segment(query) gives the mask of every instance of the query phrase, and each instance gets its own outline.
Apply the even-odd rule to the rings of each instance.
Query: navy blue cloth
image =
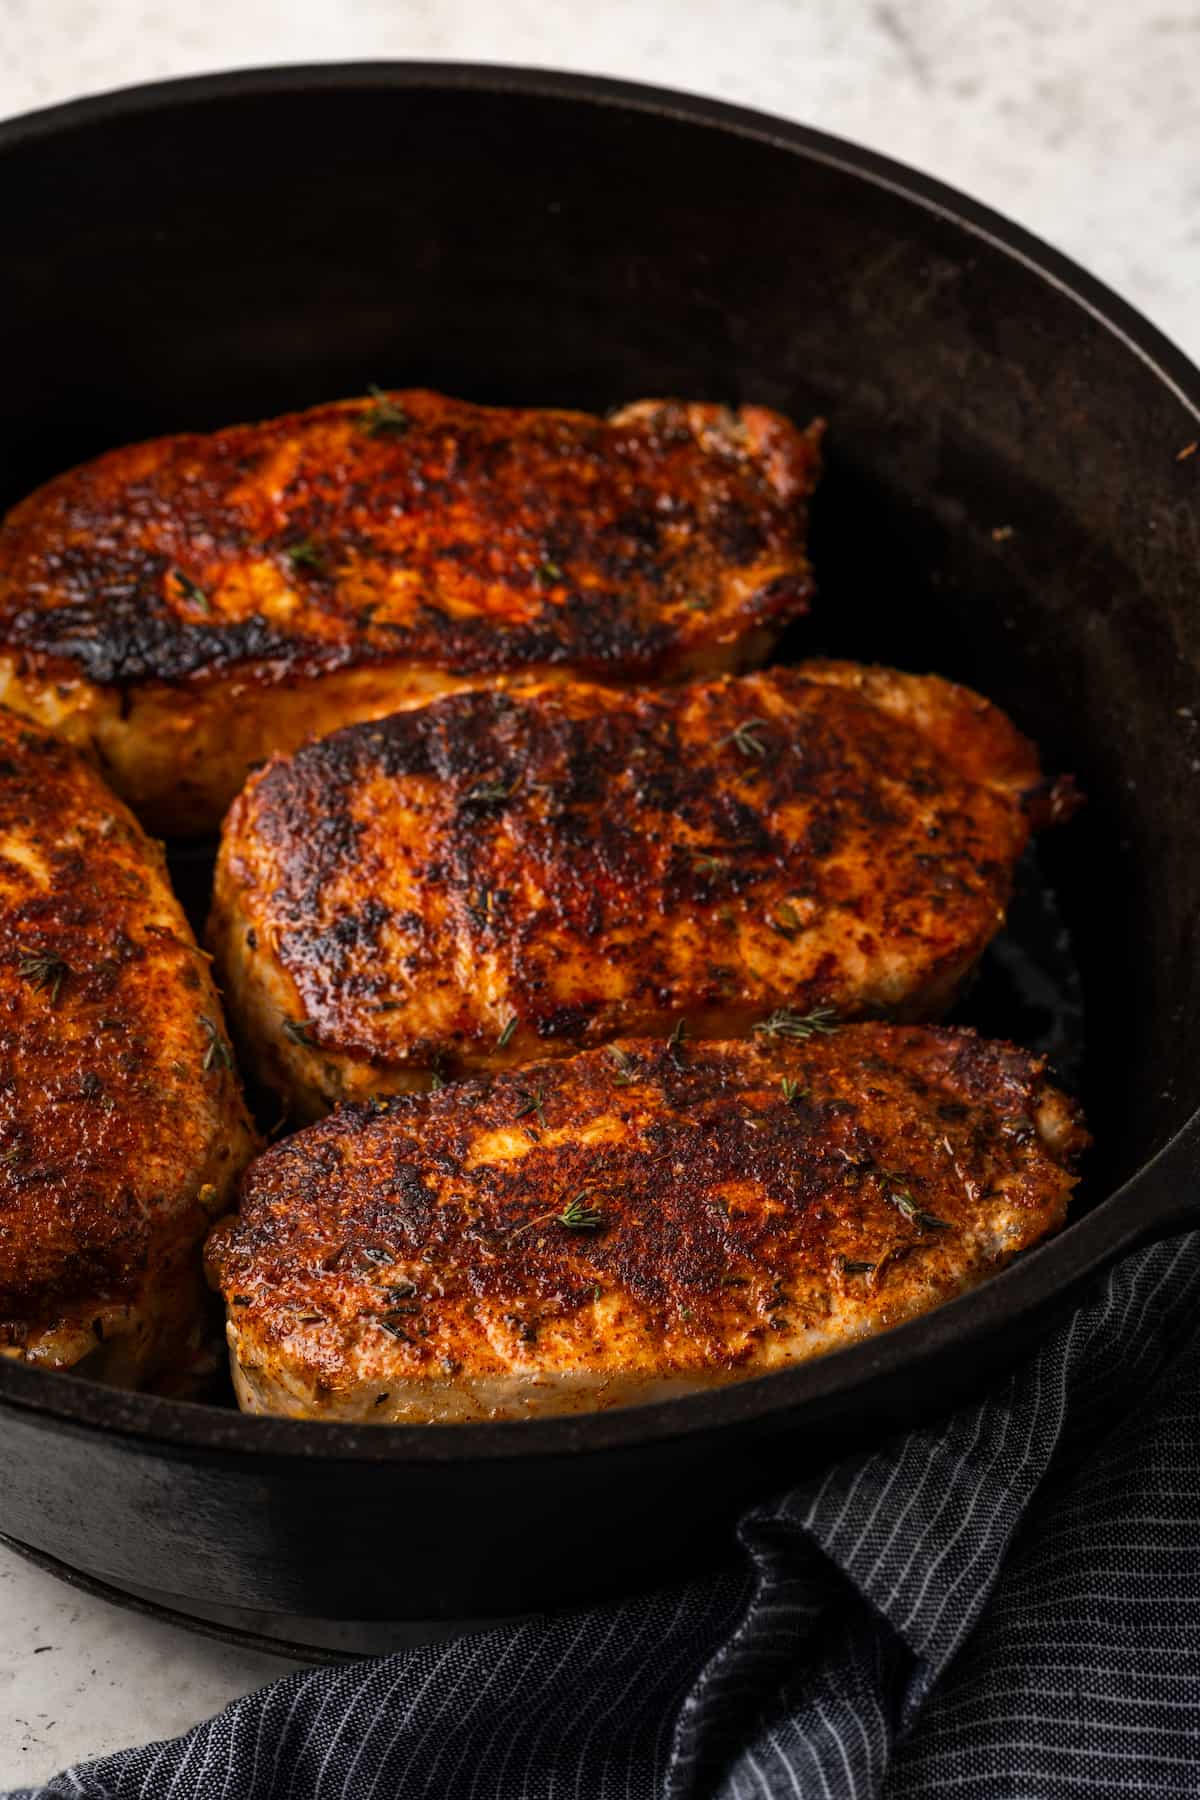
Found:
[[[887,1800],[1092,1800],[1109,1794],[1200,1797],[1200,1233],[1134,1256],[1106,1277],[1093,1299],[990,1398],[945,1422],[849,1459],[749,1513],[738,1527],[738,1558],[724,1574],[627,1603],[424,1648],[367,1664],[295,1674],[237,1703],[183,1737],[74,1768],[20,1800],[473,1800],[845,1800],[881,1795]]]

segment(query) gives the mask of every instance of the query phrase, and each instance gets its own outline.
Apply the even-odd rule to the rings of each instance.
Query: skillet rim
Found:
[[[262,1458],[429,1464],[543,1458],[626,1449],[763,1423],[803,1411],[826,1418],[874,1378],[902,1369],[913,1375],[958,1345],[966,1352],[1066,1298],[1118,1256],[1151,1237],[1168,1235],[1200,1220],[1200,1113],[1198,1108],[1167,1143],[1127,1181],[1054,1238],[978,1288],[888,1332],[781,1372],[650,1405],[521,1421],[392,1428],[252,1416],[194,1402],[108,1388],[80,1377],[0,1359],[0,1409],[58,1424],[77,1436],[103,1432],[134,1447]],[[998,213],[927,174],[839,137],[750,108],[656,85],[508,64],[381,60],[254,67],[126,86],[0,121],[0,154],[77,127],[239,95],[297,93],[316,88],[480,90],[642,112],[753,139],[896,194],[1018,262],[1101,324],[1200,422],[1200,370],[1157,327],[1074,261]]]

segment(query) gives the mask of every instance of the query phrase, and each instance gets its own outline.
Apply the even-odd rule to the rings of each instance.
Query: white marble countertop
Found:
[[[764,0],[602,0],[588,8],[547,7],[536,0],[209,0],[200,8],[152,8],[137,0],[0,0],[0,116],[140,80],[271,62],[402,57],[526,63],[594,71],[707,92],[818,125],[929,170],[1028,225],[1103,277],[1200,361],[1200,0],[1063,0],[1053,9],[1029,0]],[[0,1789],[41,1779],[64,1764],[149,1738],[173,1734],[289,1666],[272,1658],[243,1654],[86,1598],[0,1551]]]

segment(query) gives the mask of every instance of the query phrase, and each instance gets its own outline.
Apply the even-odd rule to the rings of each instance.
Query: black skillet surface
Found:
[[[272,1637],[328,1641],[332,1622],[418,1621],[441,1622],[530,1611],[657,1580],[707,1554],[733,1507],[837,1450],[950,1405],[1022,1351],[1128,1246],[1200,1222],[1200,851],[1196,799],[1200,789],[1200,457],[1177,457],[1200,433],[1200,375],[1129,309],[1057,255],[958,195],[866,152],[767,118],[651,89],[533,72],[383,64],[249,73],[133,90],[0,125],[5,264],[0,313],[7,356],[0,506],[67,464],[139,436],[259,416],[381,384],[427,384],[480,399],[598,407],[663,391],[766,404],[832,420],[829,474],[816,519],[820,612],[791,645],[945,671],[982,687],[1042,744],[1048,766],[1074,769],[1090,797],[1082,819],[1046,845],[1045,875],[1072,945],[1088,1023],[1079,1076],[1098,1138],[1079,1215],[1065,1233],[978,1293],[882,1338],[782,1375],[654,1407],[509,1425],[398,1429],[312,1425],[103,1390],[80,1379],[0,1365],[0,1532],[98,1581],[252,1630],[269,1614]],[[1075,1048],[1069,962],[1045,967],[1038,933],[1017,921],[1017,945],[993,958],[972,1015],[992,1027],[1019,1003],[1024,1036],[1048,1029]]]

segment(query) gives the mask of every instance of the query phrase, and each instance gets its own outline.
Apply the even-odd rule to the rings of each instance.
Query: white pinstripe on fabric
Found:
[[[873,1590],[879,1577],[882,1565],[898,1534],[907,1523],[915,1507],[926,1501],[928,1483],[924,1480],[913,1484],[907,1505],[898,1515],[890,1533],[869,1571],[859,1571],[859,1579],[868,1590]],[[907,1534],[912,1547],[906,1560],[891,1586],[889,1601],[894,1601],[895,1594],[947,1509],[951,1509],[960,1501],[960,1495],[952,1485],[943,1492],[938,1503],[938,1509],[926,1530]],[[964,1463],[973,1458],[976,1447],[993,1421],[995,1408],[981,1408],[977,1417],[971,1439],[963,1454]],[[950,1547],[949,1541],[942,1552]]]
[[[564,1686],[557,1703],[547,1708],[542,1716],[524,1773],[520,1800],[531,1800],[527,1782],[530,1767],[543,1740],[555,1724],[560,1713],[574,1703],[570,1686]],[[552,1691],[556,1680],[569,1662],[576,1639],[572,1639],[562,1650],[548,1679],[548,1685]],[[618,1618],[614,1616],[604,1637],[592,1653],[602,1656],[618,1626]],[[510,1735],[509,1749],[499,1774],[503,1777],[516,1746],[516,1739]]]
[[[939,1626],[948,1606],[967,1575],[992,1550],[992,1534],[1001,1513],[1009,1504],[1009,1494],[1002,1486],[984,1532],[979,1534],[976,1552],[956,1575],[950,1587],[944,1591],[934,1616],[923,1629],[922,1636],[927,1643],[936,1640]],[[958,1523],[930,1566],[916,1601],[911,1605],[898,1627],[903,1632],[911,1628],[919,1606],[924,1602],[933,1575],[962,1540],[968,1537],[978,1501],[987,1490],[982,1484],[970,1498],[965,1516]],[[989,1463],[985,1478],[994,1474],[1003,1461],[1008,1446],[1011,1421],[1006,1415],[1000,1428],[999,1441],[995,1454]]]
[[[463,1677],[477,1660],[487,1655],[491,1638],[477,1640],[468,1649],[469,1660],[465,1669],[459,1672],[452,1684],[443,1682],[439,1691],[437,1684],[445,1669],[445,1655],[441,1652],[430,1660],[430,1667],[416,1692],[411,1698],[405,1697],[386,1751],[379,1759],[369,1787],[364,1790],[365,1800],[375,1800],[380,1781],[393,1775],[392,1754],[416,1715],[419,1702],[428,1691],[434,1690],[437,1705],[430,1718],[423,1722],[422,1736],[416,1744],[406,1748],[407,1761],[411,1761],[458,1693]],[[407,1671],[402,1665],[394,1692],[399,1694],[404,1684],[403,1677]]]

